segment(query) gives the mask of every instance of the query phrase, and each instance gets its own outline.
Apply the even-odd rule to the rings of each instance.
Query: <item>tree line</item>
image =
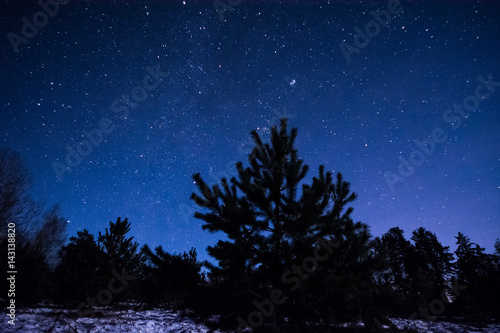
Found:
[[[29,175],[18,155],[7,149],[0,153],[0,188],[1,248],[7,251],[5,232],[9,221],[15,221],[19,231],[16,242],[19,277],[17,300],[29,305],[45,300],[74,307],[78,315],[95,316],[97,307],[132,301],[142,307],[162,306],[179,310],[211,326],[239,331],[324,331],[334,323],[363,320],[367,331],[377,332],[393,316],[431,320],[438,316],[459,316],[480,320],[500,317],[500,241],[495,242],[495,253],[491,254],[460,232],[456,237],[457,249],[453,252],[439,242],[435,234],[424,228],[417,228],[407,240],[401,227],[394,227],[380,237],[372,237],[368,225],[352,219],[352,203],[358,198],[340,173],[334,175],[321,166],[309,182],[305,180],[310,168],[299,157],[295,144],[297,129],[288,130],[286,118],[272,128],[269,143],[264,143],[256,131],[250,132],[255,145],[248,157],[248,164],[236,163],[238,176],[209,186],[198,173],[193,176],[198,191],[190,196],[200,209],[193,216],[203,221],[203,230],[221,235],[221,240],[206,249],[216,263],[198,261],[195,249],[179,254],[170,254],[160,246],[153,250],[146,245],[141,246],[128,235],[131,226],[127,219],[118,219],[96,237],[87,230],[80,231],[65,244],[65,223],[57,206],[43,212],[43,203],[34,201],[29,194]],[[3,255],[0,259],[5,273],[6,259]],[[7,289],[5,279],[1,283]]]

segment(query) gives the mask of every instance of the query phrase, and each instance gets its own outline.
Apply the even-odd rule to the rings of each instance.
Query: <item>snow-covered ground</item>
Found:
[[[129,310],[119,311],[103,310],[103,316],[96,316],[96,318],[80,317],[75,316],[75,311],[58,309],[42,308],[36,309],[19,309],[16,315],[16,326],[7,323],[8,318],[4,312],[2,315],[2,319],[0,323],[0,332],[62,332],[66,333],[109,332],[173,332],[186,333],[211,332],[208,328],[202,325],[196,324],[191,320],[180,316],[175,313],[161,309],[139,311]]]
[[[430,321],[412,320],[396,318],[391,318],[391,321],[400,329],[408,328],[417,330],[420,333],[424,333],[431,332],[435,333],[448,332],[460,333],[479,332],[489,332],[494,333],[500,332],[500,325],[491,324],[477,325],[473,325],[469,323],[454,323],[439,321]],[[477,326],[485,326],[483,327],[475,327]]]
[[[62,332],[66,333],[109,332],[152,332],[205,333],[212,332],[224,333],[220,331],[211,331],[206,326],[198,324],[173,312],[162,309],[145,310],[141,311],[127,310],[120,311],[116,310],[102,310],[102,314],[95,318],[77,317],[74,310],[56,309],[43,307],[35,309],[17,309],[15,326],[8,324],[8,318],[5,313],[0,314],[4,317],[0,321],[0,332]],[[453,323],[437,321],[433,322],[395,318],[390,319],[399,329],[412,328],[422,333],[432,332],[436,333],[447,332],[461,333],[476,332],[500,332],[500,325],[490,324],[480,328],[466,323]],[[364,326],[360,322],[358,326]]]

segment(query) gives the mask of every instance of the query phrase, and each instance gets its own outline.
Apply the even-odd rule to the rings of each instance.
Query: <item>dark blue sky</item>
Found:
[[[341,171],[358,194],[353,217],[370,225],[375,237],[395,226],[401,226],[409,239],[411,231],[421,226],[433,231],[444,244],[455,249],[454,238],[460,230],[491,252],[496,238],[500,237],[500,85],[500,19],[500,4],[492,1],[406,2],[388,8],[387,2],[358,2],[316,1],[307,3],[242,2],[223,14],[225,21],[220,20],[211,1],[91,2],[73,1],[47,9],[53,16],[36,13],[43,9],[35,3],[1,2],[0,145],[19,151],[34,175],[33,196],[47,199],[49,204],[61,202],[71,236],[85,227],[95,234],[119,216],[128,217],[136,240],[141,244],[161,245],[169,251],[182,251],[194,246],[206,260],[205,248],[220,238],[201,230],[201,222],[192,218],[195,206],[188,198],[195,188],[191,176],[198,171],[211,185],[222,177],[235,175],[234,162],[245,161],[251,145],[249,132],[257,127],[266,140],[269,129],[282,116],[290,117],[290,125],[299,129],[297,144],[301,158],[312,168],[306,179],[310,180],[321,163],[334,172]],[[434,150],[424,154],[415,142],[433,139],[439,142],[423,147]],[[414,163],[413,169],[403,168],[398,173],[401,157]],[[383,15],[376,20],[370,12],[389,13],[391,23]],[[81,154],[66,161],[68,149]],[[88,142],[83,132],[93,134],[94,145]],[[59,181],[53,168],[55,160],[60,171]],[[34,15],[39,27],[30,28]],[[101,138],[96,133],[100,127],[105,130]],[[372,35],[368,41],[362,38],[367,32]],[[482,85],[480,77],[490,82]]]

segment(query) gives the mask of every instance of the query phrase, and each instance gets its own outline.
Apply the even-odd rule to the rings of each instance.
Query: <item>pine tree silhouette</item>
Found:
[[[421,296],[423,305],[431,301],[436,298],[439,299],[442,291],[448,289],[446,282],[451,280],[453,254],[449,252],[449,247],[443,247],[437,238],[435,234],[421,227],[413,231],[412,238],[413,239],[416,253],[416,262],[418,266],[418,272],[415,277],[417,287],[415,287],[413,293]]]
[[[71,237],[68,245],[62,247],[59,253],[60,257],[60,261],[55,270],[55,288],[54,293],[59,301],[64,302],[78,301],[79,302],[96,293],[103,282],[103,260],[104,254],[92,235],[87,229],[77,232],[77,237]]]
[[[379,280],[379,284],[382,289],[386,304],[392,313],[402,315],[412,310],[414,306],[413,279],[417,272],[417,266],[415,249],[411,242],[405,239],[403,230],[398,227],[393,227],[379,239],[376,240],[377,245],[376,248],[380,255],[385,261],[386,269]]]
[[[479,314],[482,316],[490,315],[500,317],[500,308],[498,304],[498,297],[500,297],[500,288],[498,287],[500,280],[500,275],[495,266],[495,255],[486,254],[483,249],[477,244],[470,242],[470,238],[459,232],[456,238],[458,247],[455,253],[457,260],[456,264],[457,270],[457,278],[460,283],[467,286],[464,296],[457,298],[456,306],[469,315]]]
[[[331,172],[324,172],[324,166],[320,166],[318,176],[314,177],[311,184],[302,183],[309,169],[299,157],[294,144],[298,132],[296,127],[287,132],[287,119],[281,119],[279,130],[275,125],[271,129],[270,143],[263,143],[257,131],[250,132],[255,145],[248,158],[250,167],[244,167],[242,162],[236,163],[238,178],[234,177],[229,181],[222,177],[220,185],[208,186],[199,173],[193,176],[200,194],[191,194],[192,200],[207,212],[196,212],[194,216],[204,221],[203,229],[213,233],[222,232],[227,238],[208,248],[208,253],[218,261],[219,266],[209,265],[209,279],[217,289],[220,301],[217,306],[226,313],[245,317],[256,308],[252,302],[265,301],[273,290],[282,290],[286,298],[285,304],[275,304],[266,316],[272,326],[303,324],[309,319],[321,317],[328,320],[336,312],[345,312],[346,307],[358,315],[370,294],[373,256],[370,251],[371,243],[368,227],[360,222],[354,223],[350,217],[352,209],[345,206],[356,199],[356,194],[350,192],[350,186],[339,173],[334,183]],[[319,239],[327,239],[338,244],[327,259],[300,276],[297,283],[286,280],[285,273],[296,267],[301,267],[304,259],[312,256]]]
[[[126,271],[131,273],[137,270],[140,262],[140,255],[137,253],[138,243],[133,241],[133,237],[127,238],[125,236],[130,230],[130,224],[127,218],[122,221],[119,216],[116,223],[110,222],[109,231],[107,227],[104,234],[99,233],[97,240],[100,243],[105,254],[105,264],[110,270],[114,269],[118,270],[124,268]]]
[[[105,229],[104,235],[100,231],[97,240],[104,254],[103,259],[103,269],[106,273],[105,281],[109,281],[113,276],[113,270],[120,274],[124,273],[129,276],[133,276],[136,281],[140,273],[140,265],[142,261],[141,255],[137,250],[139,244],[133,241],[133,237],[126,238],[126,234],[130,231],[130,224],[126,218],[122,221],[119,216],[114,224],[111,220],[110,227]],[[131,295],[135,289],[133,281],[124,291],[114,295],[113,298],[114,301],[125,298]]]
[[[145,244],[141,249],[145,263],[143,267],[143,292],[146,299],[151,302],[167,303],[176,308],[188,301],[191,296],[194,296],[204,281],[201,271],[203,263],[198,261],[196,251],[193,247],[189,252],[175,255],[164,251],[161,246],[156,247],[154,252]]]

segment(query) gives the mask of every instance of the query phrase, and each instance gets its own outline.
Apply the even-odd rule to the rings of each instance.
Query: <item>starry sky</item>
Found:
[[[249,134],[255,128],[267,141],[271,126],[284,116],[299,132],[296,143],[300,156],[311,168],[306,180],[317,174],[320,163],[330,171],[342,173],[359,197],[353,204],[353,218],[368,224],[374,236],[379,236],[395,225],[405,230],[407,239],[420,225],[432,231],[444,245],[456,249],[454,236],[461,231],[492,253],[495,240],[500,237],[500,83],[500,3],[491,1],[391,1],[288,1],[284,2],[223,0],[215,5],[210,1],[71,1],[44,9],[35,2],[2,1],[0,6],[1,28],[0,145],[19,152],[34,176],[32,196],[47,200],[47,205],[61,203],[70,236],[85,228],[96,234],[119,216],[132,222],[132,234],[140,244],[161,245],[169,252],[182,252],[196,246],[201,259],[208,259],[205,249],[223,236],[202,231],[201,222],[192,217],[196,207],[188,197],[196,189],[191,176],[199,171],[209,184],[236,174],[234,162],[246,160],[252,144]]]

